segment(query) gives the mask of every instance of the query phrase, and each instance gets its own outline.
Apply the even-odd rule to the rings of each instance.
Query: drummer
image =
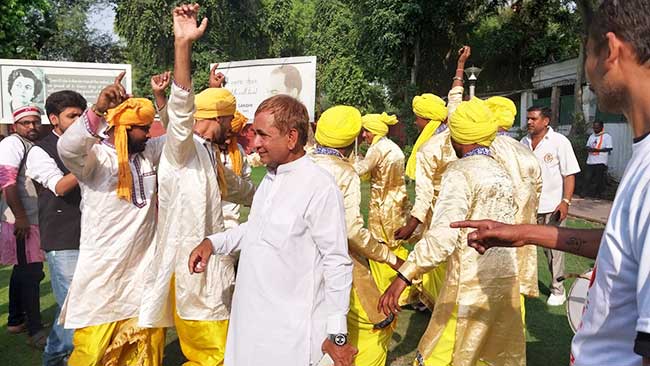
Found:
[[[590,22],[586,51],[585,72],[598,98],[599,108],[603,112],[624,114],[634,134],[633,153],[619,186],[605,229],[574,229],[535,225],[507,225],[488,220],[452,223],[452,227],[473,227],[479,230],[468,235],[468,244],[482,253],[492,246],[521,246],[528,243],[596,259],[596,265],[582,323],[572,342],[571,363],[576,366],[587,365],[641,366],[650,364],[650,229],[650,158],[650,95],[647,90],[650,79],[650,18],[650,8],[645,0],[604,0]]]

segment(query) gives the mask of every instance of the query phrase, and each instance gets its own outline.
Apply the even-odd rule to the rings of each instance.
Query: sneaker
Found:
[[[564,304],[566,300],[566,296],[564,292],[561,295],[553,294],[550,295],[547,301],[547,305],[552,306],[559,306]]]

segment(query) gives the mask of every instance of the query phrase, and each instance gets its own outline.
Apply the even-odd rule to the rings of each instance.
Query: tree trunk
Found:
[[[582,87],[584,80],[585,43],[583,38],[581,45],[577,64],[576,77],[576,82],[574,88],[574,120],[571,128],[570,135],[575,136],[584,134],[586,129],[586,122],[583,107],[583,91]]]
[[[411,78],[410,83],[412,86],[416,86],[417,80],[417,73],[420,61],[420,40],[419,36],[416,35],[416,36],[413,53],[413,63],[411,69]]]
[[[552,86],[551,99],[551,119],[550,124],[555,130],[559,126],[560,118],[560,106],[561,90],[559,86]]]

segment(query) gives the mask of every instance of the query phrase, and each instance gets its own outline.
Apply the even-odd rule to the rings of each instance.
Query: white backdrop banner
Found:
[[[13,123],[12,110],[28,104],[36,104],[45,111],[45,100],[52,93],[63,90],[72,90],[81,94],[90,104],[95,103],[99,92],[107,85],[113,82],[116,76],[123,71],[127,72],[122,82],[128,94],[132,91],[131,65],[125,64],[113,64],[66,62],[27,60],[0,59],[0,123],[8,124]],[[50,123],[45,115],[42,119],[43,123]]]
[[[237,109],[249,119],[249,123],[252,123],[255,111],[261,102],[269,97],[279,94],[288,94],[300,100],[307,108],[311,122],[314,122],[316,82],[316,56],[311,56],[282,58],[226,62],[220,63],[215,72],[222,72],[226,77],[226,83],[225,88],[231,91],[237,100]]]

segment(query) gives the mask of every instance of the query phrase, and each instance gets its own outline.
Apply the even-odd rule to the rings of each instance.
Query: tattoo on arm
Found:
[[[585,240],[574,236],[572,236],[567,239],[565,243],[566,245],[569,249],[569,251],[575,254],[582,255],[582,247],[586,242]]]

